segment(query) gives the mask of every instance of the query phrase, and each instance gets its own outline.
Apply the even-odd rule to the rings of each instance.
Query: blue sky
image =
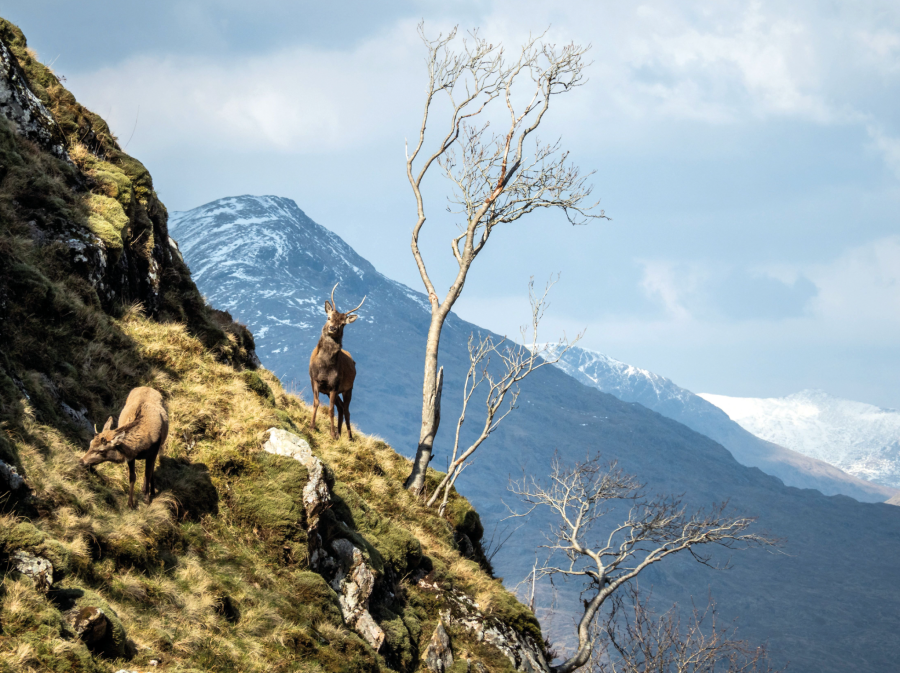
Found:
[[[562,272],[543,330],[548,339],[588,327],[583,345],[671,378],[691,390],[741,396],[781,396],[807,387],[888,407],[900,408],[900,84],[900,3],[894,2],[510,2],[177,2],[133,3],[0,0],[0,14],[21,26],[42,60],[50,64],[80,100],[106,118],[124,145],[151,169],[158,192],[171,211],[187,209],[226,195],[267,192],[292,198],[315,220],[337,232],[387,275],[421,289],[408,246],[415,209],[404,173],[403,142],[416,131],[425,76],[415,25],[423,17],[431,34],[458,24],[511,47],[548,26],[550,41],[592,43],[590,82],[552,108],[543,138],[558,137],[582,169],[595,171],[595,191],[612,220],[574,229],[557,213],[540,213],[495,235],[473,271],[457,310],[466,319],[512,335],[527,316],[527,279]],[[424,246],[442,286],[453,271],[447,240],[453,223],[436,216]],[[442,209],[443,186],[438,179],[428,186],[434,212]]]

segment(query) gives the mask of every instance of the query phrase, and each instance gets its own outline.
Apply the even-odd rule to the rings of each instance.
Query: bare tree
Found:
[[[602,464],[599,456],[566,468],[554,457],[548,485],[529,477],[509,487],[528,507],[527,511],[513,516],[524,516],[538,508],[548,508],[555,518],[545,546],[548,556],[537,572],[538,577],[562,577],[584,581],[583,613],[577,627],[578,650],[562,664],[553,668],[553,673],[568,673],[586,665],[596,641],[596,631],[592,626],[602,605],[647,568],[674,554],[688,552],[699,562],[715,567],[708,546],[732,549],[773,544],[773,538],[749,530],[756,519],[730,514],[726,503],[689,512],[678,497],[645,498],[642,484],[612,464]],[[605,516],[621,509],[617,504],[631,502],[625,522],[604,526]]]
[[[526,140],[538,129],[555,96],[571,91],[583,83],[584,55],[588,48],[573,44],[560,47],[542,41],[543,36],[529,38],[513,60],[506,57],[502,46],[494,46],[473,31],[457,51],[452,48],[457,30],[429,41],[421,23],[418,30],[427,50],[428,82],[421,128],[411,153],[407,147],[407,175],[417,203],[417,219],[412,233],[411,248],[432,308],[424,364],[422,419],[418,449],[406,487],[420,494],[439,425],[443,370],[437,362],[442,325],[462,291],[469,269],[498,225],[511,223],[540,208],[560,208],[572,224],[582,224],[605,213],[591,213],[596,204],[588,204],[592,188],[557,143],[543,144],[536,140],[526,150]],[[419,247],[419,238],[427,218],[422,188],[424,179],[435,165],[452,184],[449,210],[464,218],[457,235],[451,238],[450,247],[459,269],[443,300],[439,297]],[[449,112],[445,128],[431,151],[424,151],[427,127],[436,101],[446,94]],[[499,134],[491,133],[488,115],[496,109],[503,128]]]
[[[710,599],[705,609],[701,610],[694,606],[686,625],[682,626],[682,620],[676,607],[658,616],[650,606],[650,597],[642,598],[638,587],[632,584],[610,600],[611,608],[602,624],[597,626],[599,640],[602,646],[594,650],[590,663],[591,673],[768,673],[772,670],[768,663],[768,654],[765,647],[752,645],[737,638],[737,629],[732,626],[721,626],[715,603]]]
[[[509,414],[515,409],[520,391],[517,384],[541,367],[555,363],[576,343],[583,337],[581,332],[570,344],[565,335],[555,344],[538,344],[538,328],[548,304],[547,295],[559,278],[555,280],[548,282],[542,295],[535,295],[533,277],[528,283],[528,293],[531,310],[531,324],[520,328],[522,345],[510,344],[504,339],[495,344],[491,335],[475,338],[474,334],[469,336],[468,347],[470,364],[464,384],[462,409],[457,424],[451,460],[446,475],[428,501],[428,507],[433,506],[439,496],[443,493],[440,511],[443,515],[452,488],[473,454]],[[476,391],[483,382],[487,385],[485,417],[480,435],[460,454],[460,432],[465,421],[469,403]],[[500,359],[499,371],[491,371],[491,356]],[[508,404],[504,410],[504,403],[508,399]]]

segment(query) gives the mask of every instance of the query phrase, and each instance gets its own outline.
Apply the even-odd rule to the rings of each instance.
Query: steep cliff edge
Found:
[[[123,152],[104,121],[81,106],[30,50],[19,29],[0,19],[0,510],[0,671],[230,670],[253,671],[416,671],[431,663],[449,670],[546,670],[540,628],[534,616],[485,571],[479,517],[464,498],[454,495],[447,518],[436,517],[401,487],[409,464],[382,441],[359,433],[353,443],[306,431],[310,410],[255,361],[252,334],[204,303],[167,232],[167,214],[143,165]],[[128,509],[126,466],[105,463],[90,474],[77,463],[95,424],[117,414],[129,389],[142,384],[163,392],[172,427],[156,473],[159,494],[152,504]]]

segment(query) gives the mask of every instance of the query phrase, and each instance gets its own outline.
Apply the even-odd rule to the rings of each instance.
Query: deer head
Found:
[[[140,421],[140,409],[135,418],[128,424],[112,430],[113,418],[109,417],[102,431],[98,432],[91,441],[88,452],[81,459],[82,466],[89,467],[105,462],[123,463],[127,458],[120,449],[124,443],[127,435]]]
[[[323,336],[327,336],[340,344],[342,340],[344,326],[357,320],[358,316],[354,314],[362,305],[365,300],[365,296],[358,306],[348,311],[342,313],[337,310],[334,298],[334,292],[338,284],[336,284],[332,291],[330,301],[326,300],[324,306],[327,317],[327,321],[323,329]]]

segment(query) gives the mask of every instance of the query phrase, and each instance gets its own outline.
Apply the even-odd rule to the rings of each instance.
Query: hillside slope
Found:
[[[900,488],[900,412],[869,404],[836,398],[822,391],[807,390],[782,398],[740,398],[709,394],[700,394],[703,399],[719,408],[742,427],[758,436],[788,447],[804,455],[830,463],[858,477],[894,488]]]
[[[739,462],[780,478],[787,485],[802,488],[816,488],[826,495],[844,494],[865,502],[885,502],[900,493],[896,489],[851,476],[823,460],[796,452],[760,438],[737,423],[713,403],[675,384],[670,380],[643,369],[631,366],[599,353],[573,346],[556,365],[578,381],[628,402],[636,402],[717,441],[730,451]]]
[[[487,573],[479,542],[482,531],[478,514],[456,494],[446,519],[427,511],[400,486],[410,464],[380,440],[359,434],[353,444],[306,431],[310,410],[257,363],[249,331],[204,303],[167,232],[167,215],[143,166],[123,153],[103,121],[83,108],[27,47],[18,29],[0,19],[0,482],[0,671],[290,671],[341,672],[416,671],[443,612],[458,672],[479,661],[489,671],[546,670],[540,627],[533,615]],[[97,424],[118,413],[130,388],[143,385],[159,389],[168,405],[171,429],[155,475],[159,492],[153,503],[127,508],[127,467],[106,462],[90,473],[77,462]]]
[[[690,505],[705,506],[728,499],[736,509],[759,516],[763,527],[786,540],[783,554],[749,552],[734,555],[732,571],[716,573],[685,558],[664,566],[644,579],[661,603],[704,601],[711,589],[725,619],[739,618],[741,637],[768,642],[775,659],[797,672],[816,673],[861,670],[888,673],[895,669],[896,635],[900,630],[900,586],[896,581],[895,559],[900,555],[900,509],[889,505],[861,503],[843,496],[826,497],[817,491],[791,488],[757,469],[741,466],[723,446],[658,413],[583,385],[556,368],[543,368],[525,382],[515,415],[495,433],[457,483],[481,513],[488,531],[507,514],[508,495],[502,487],[507,475],[546,474],[554,450],[569,463],[599,451],[648,483],[650,492],[684,493]],[[410,455],[416,446],[421,400],[421,366],[428,310],[424,296],[385,277],[336,236],[310,220],[293,202],[278,197],[229,197],[172,217],[172,227],[200,286],[213,304],[227,308],[256,331],[258,353],[267,366],[295,389],[308,392],[307,362],[324,322],[322,304],[338,280],[338,306],[354,305],[368,294],[360,320],[347,328],[343,343],[359,364],[353,400],[353,417],[361,428],[380,435]],[[459,410],[468,335],[480,329],[451,315],[442,338],[441,359],[446,374],[442,407],[443,425],[437,441],[435,466],[446,460],[454,422]],[[528,574],[548,520],[533,518],[514,534],[494,559],[495,568],[511,587]],[[571,620],[580,605],[577,585],[557,586],[556,617],[544,625],[556,639],[571,633]]]

